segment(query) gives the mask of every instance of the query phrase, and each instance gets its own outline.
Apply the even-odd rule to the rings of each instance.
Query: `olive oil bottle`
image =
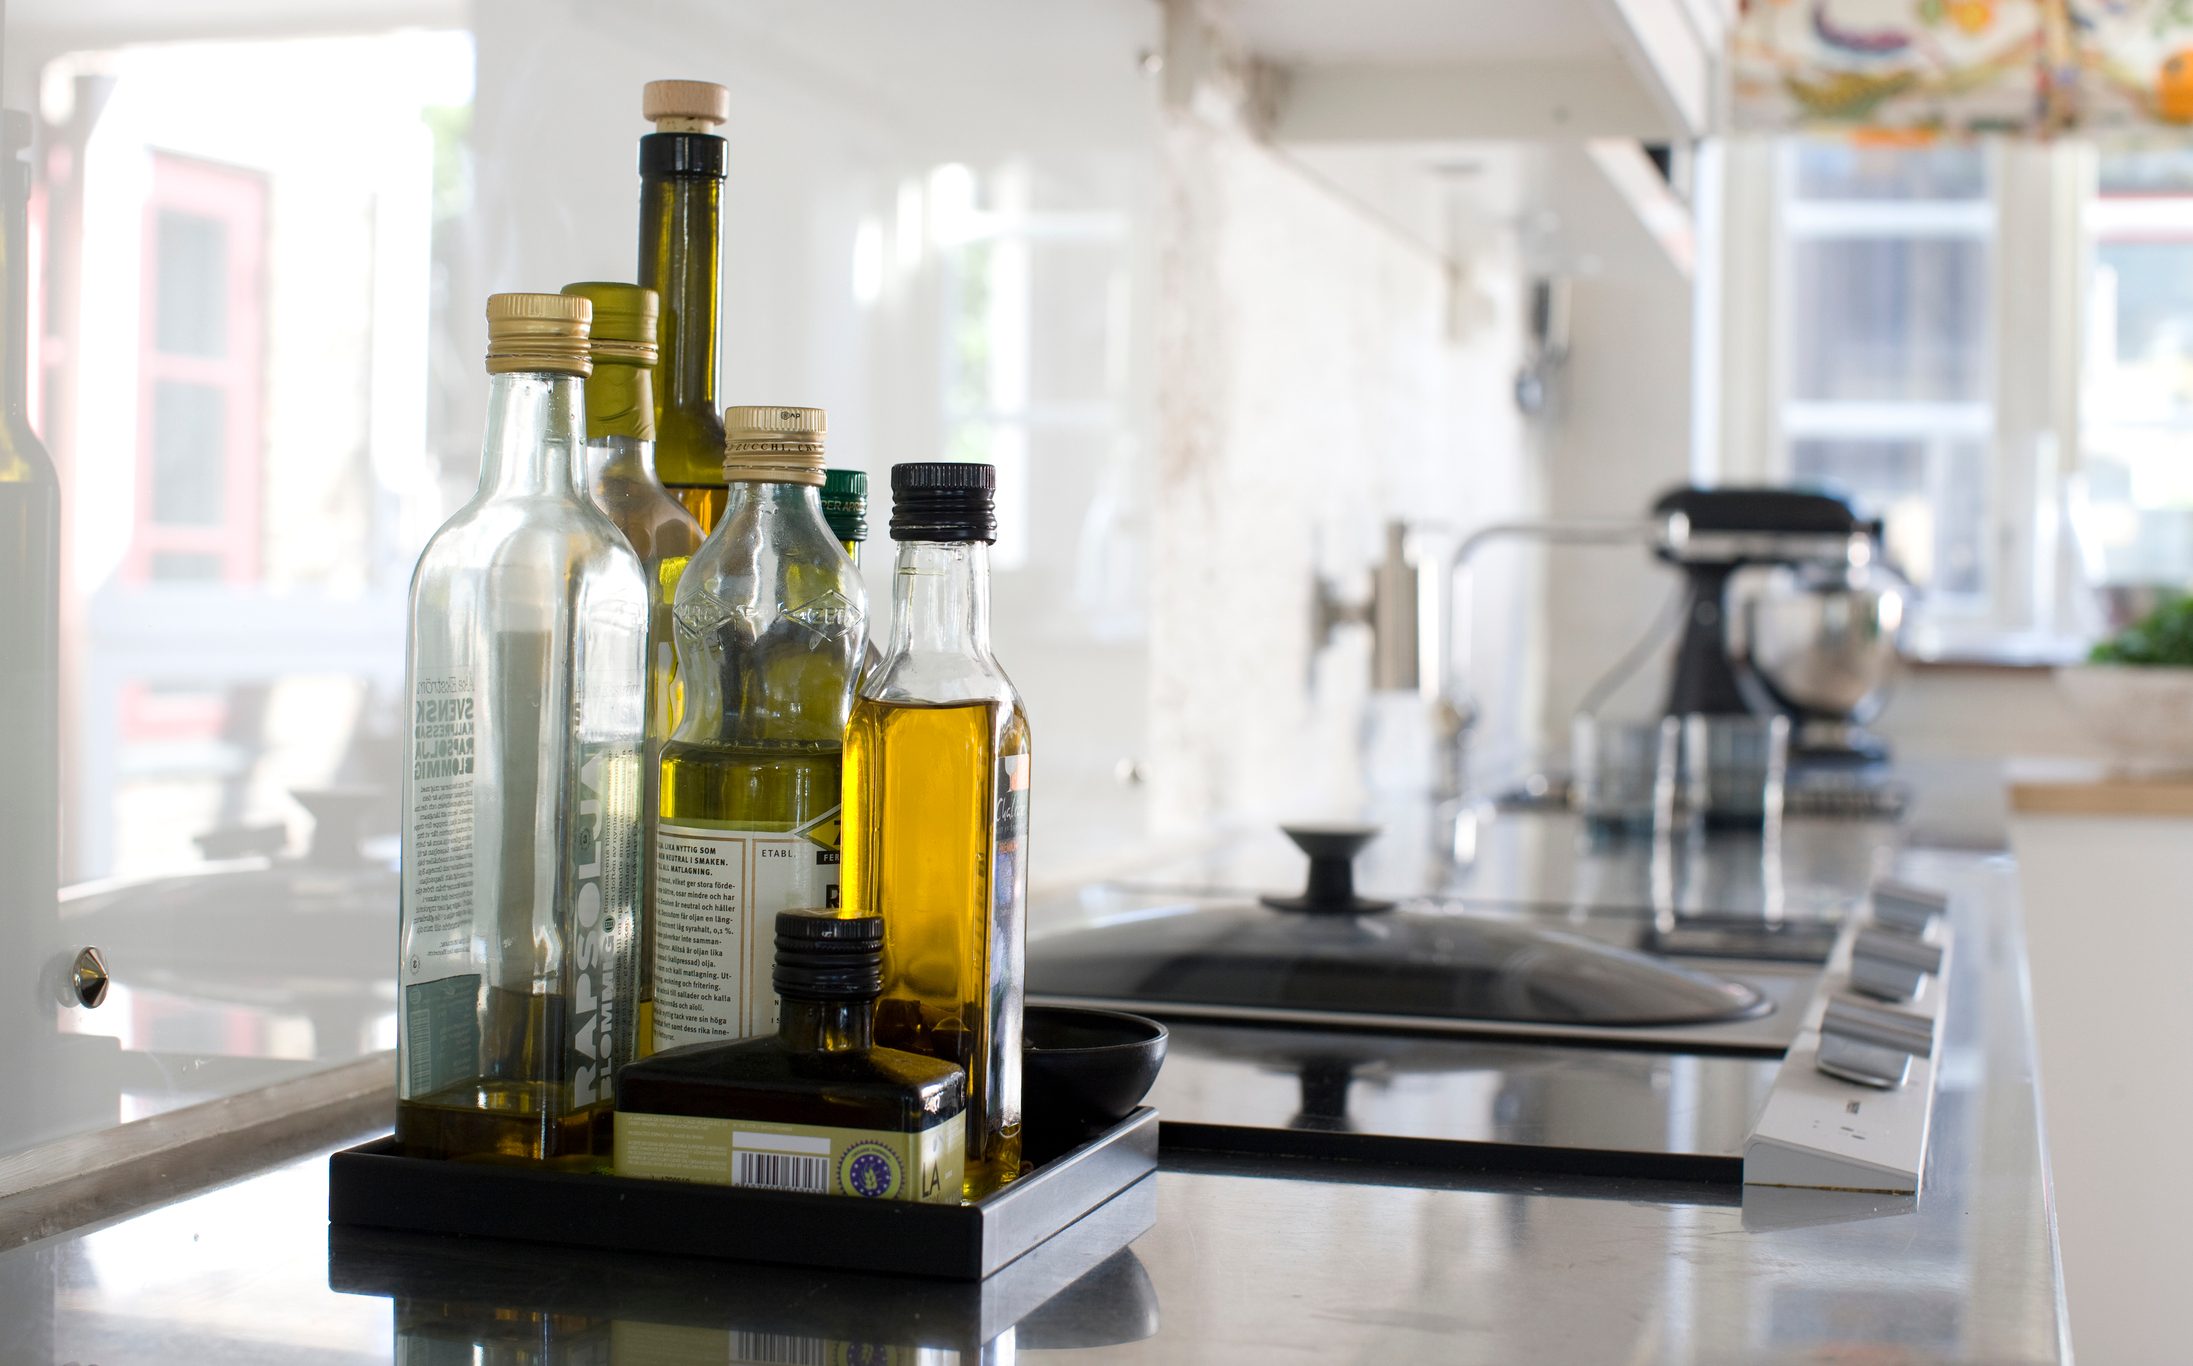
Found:
[[[824,911],[786,911],[775,917],[774,985],[783,1003],[778,1031],[767,1038],[678,1049],[626,1069],[617,1080],[617,1175],[937,1203],[958,1203],[964,1188],[964,1071],[950,1063],[873,1045],[873,1013],[881,981],[883,926],[877,918]]]
[[[671,613],[676,582],[705,537],[696,520],[665,490],[654,469],[654,416],[651,369],[657,359],[658,300],[653,290],[622,282],[588,282],[565,286],[563,294],[587,298],[593,310],[589,342],[593,371],[586,381],[587,441],[582,482],[589,496],[622,533],[640,559],[650,598],[647,634],[646,724],[642,749],[640,798],[642,867],[652,867],[661,751],[675,720],[676,662]],[[651,937],[654,918],[651,889],[643,887],[643,903],[636,922],[633,958],[637,977],[635,1049],[644,1056],[652,1038],[653,983]]]
[[[885,981],[875,1023],[879,1043],[960,1064],[968,1073],[967,1197],[975,1198],[1018,1176],[1021,1159],[1020,1066],[1031,735],[1020,697],[989,649],[987,549],[995,537],[993,468],[987,465],[940,462],[897,465],[892,471],[892,535],[898,542],[891,635],[879,665],[865,677],[848,729],[845,766],[847,903],[856,913],[881,915],[886,925]]]
[[[825,483],[819,497],[827,526],[843,546],[856,568],[861,564],[861,548],[867,537],[868,475],[862,470],[839,468],[825,469]],[[864,680],[880,661],[880,650],[874,633],[870,631],[864,653],[861,675]]]
[[[726,411],[724,474],[729,489],[723,515],[679,581],[673,612],[682,698],[680,720],[663,750],[655,864],[655,1048],[760,1035],[776,1028],[767,930],[778,911],[839,903],[840,781],[845,726],[866,642],[866,598],[857,571],[823,520],[819,503],[826,419],[820,409],[736,406]]]
[[[720,299],[721,199],[727,161],[725,140],[712,131],[728,120],[729,96],[724,86],[699,81],[669,80],[648,82],[643,89],[643,114],[658,130],[641,138],[638,282],[658,293],[661,308],[660,353],[654,368],[656,466],[662,482],[707,532],[721,515],[728,492],[719,472],[725,440],[717,404]]]
[[[867,537],[868,476],[864,470],[828,467],[820,496],[820,503],[826,523],[856,566],[860,565],[862,545]]]
[[[639,561],[620,532],[578,489],[591,306],[584,297],[504,293],[488,300],[489,407],[479,492],[431,537],[412,578],[407,636],[399,991],[398,1139],[410,1154],[439,1157],[528,1159],[589,1168],[608,1159],[612,1072],[631,1056],[635,973],[631,944],[639,893],[639,806],[647,593]]]

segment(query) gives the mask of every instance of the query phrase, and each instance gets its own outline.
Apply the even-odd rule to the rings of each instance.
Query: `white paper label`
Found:
[[[403,981],[407,984],[435,981],[475,970],[470,960],[475,880],[474,847],[474,703],[469,675],[419,679],[413,698],[410,791],[402,848],[404,935]]]
[[[773,990],[774,918],[782,910],[839,905],[839,854],[800,835],[727,830],[662,821],[657,829],[654,877],[654,1047],[659,1050],[697,1042],[751,1037],[775,1030],[778,1001]]]

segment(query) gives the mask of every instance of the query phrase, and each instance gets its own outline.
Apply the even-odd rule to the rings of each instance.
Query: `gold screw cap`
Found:
[[[595,363],[620,363],[653,367],[659,358],[658,339],[659,297],[653,289],[624,282],[582,282],[565,285],[562,295],[588,300],[592,309],[589,333],[590,354]]]
[[[793,483],[820,487],[824,482],[826,415],[823,409],[782,406],[739,405],[724,410],[726,441],[724,472],[726,480]]]
[[[729,110],[729,93],[726,87],[714,83],[689,80],[660,80],[647,82],[643,88],[643,116],[655,124],[658,132],[710,132],[727,121]]]
[[[587,298],[560,294],[505,293],[489,296],[486,309],[488,326],[487,369],[490,374],[532,371],[544,371],[586,377],[592,373],[588,336],[593,307]]]

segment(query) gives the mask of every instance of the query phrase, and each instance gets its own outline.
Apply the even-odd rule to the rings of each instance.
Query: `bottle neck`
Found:
[[[816,1000],[787,995],[781,998],[779,1040],[790,1050],[804,1053],[865,1051],[873,1047],[874,999],[846,1000]]]
[[[586,425],[589,442],[620,436],[651,443],[655,435],[651,374],[648,368],[623,361],[604,361],[596,358],[592,375],[585,380]]]
[[[846,551],[849,558],[857,568],[861,561],[861,553],[862,541],[841,539],[841,544]]]
[[[584,381],[573,375],[527,371],[492,375],[480,481],[481,495],[495,497],[545,494],[576,498],[575,459],[584,446]]]
[[[28,227],[29,169],[7,149],[0,173],[6,183],[0,189],[5,198],[4,219],[0,219],[0,257],[4,257],[4,317],[0,317],[0,413],[16,427],[28,421],[27,401],[29,354]]]
[[[907,541],[899,544],[893,583],[893,621],[891,654],[922,653],[987,656],[990,650],[988,545],[982,542]]]
[[[818,489],[808,485],[767,481],[734,479],[728,482],[724,511],[719,521],[726,521],[745,513],[773,519],[790,516],[811,516],[819,526],[823,524]]]
[[[657,410],[712,416],[716,413],[720,273],[721,181],[702,175],[643,175],[640,241],[639,282],[655,290],[660,297],[659,360],[655,368]]]

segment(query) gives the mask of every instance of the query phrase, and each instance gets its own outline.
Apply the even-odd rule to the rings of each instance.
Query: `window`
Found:
[[[1729,234],[1719,286],[1722,327],[1712,373],[1722,378],[1720,445],[1710,453],[1724,479],[1792,480],[1840,487],[1886,524],[1891,558],[1922,587],[1913,642],[1922,652],[2068,656],[2147,594],[2119,590],[2193,585],[2193,274],[2193,153],[2008,142],[1910,147],[1794,139],[1724,149],[1720,230]],[[1739,234],[1747,221],[1765,232],[1768,250],[1747,250]]]
[[[266,204],[265,179],[257,173],[155,152],[151,193],[146,208],[140,403],[140,480],[128,576],[134,582],[250,582],[258,573],[262,377],[260,263]]]
[[[2087,307],[2081,393],[2081,468],[2070,516],[2089,581],[2108,589],[2187,584],[2193,577],[2193,155],[2171,152],[2105,154],[2097,158],[2096,190],[2088,210]]]
[[[1891,558],[1921,587],[1936,618],[1984,619],[1992,615],[1991,458],[1994,423],[1991,176],[1985,155],[1974,148],[1888,151],[1827,142],[1798,142],[1780,158],[1783,298],[1779,352],[1784,358],[1779,414],[1784,474],[1799,481],[1839,487],[1886,521]]]

